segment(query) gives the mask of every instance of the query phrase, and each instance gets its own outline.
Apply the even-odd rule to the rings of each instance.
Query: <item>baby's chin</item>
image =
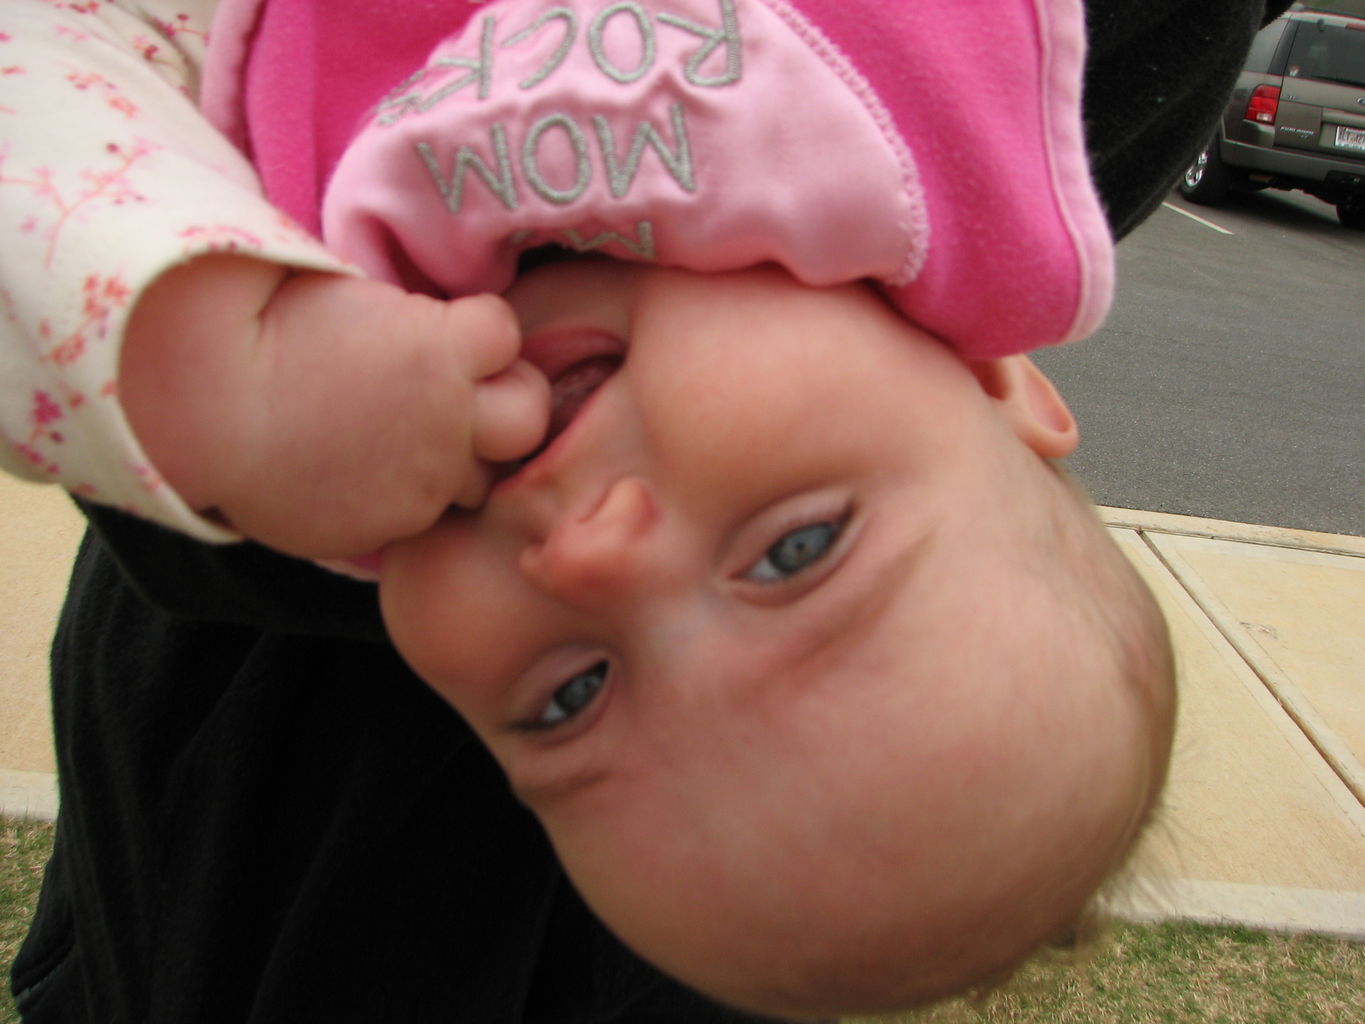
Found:
[[[965,871],[952,879],[899,880],[893,873],[870,885],[864,870],[854,882],[831,870],[822,889],[776,878],[743,891],[704,867],[691,874],[676,872],[628,880],[618,873],[605,893],[600,884],[579,885],[590,905],[608,927],[643,958],[688,985],[728,1005],[781,1019],[815,1020],[906,1011],[1005,978],[1041,946],[1061,934],[1084,913],[1090,891],[1068,891],[1068,879],[1038,877],[1049,897],[1043,904],[1030,892],[1013,893],[1015,906],[984,902]],[[922,914],[897,897],[898,890],[934,892],[933,906]],[[880,888],[885,895],[883,904],[870,904],[862,894]],[[624,885],[636,895],[624,901],[614,888]],[[806,880],[819,873],[821,864],[813,864]]]
[[[646,960],[690,986],[726,1004],[779,1019],[815,1020],[906,1011],[960,993],[1011,973],[1045,938],[1032,929],[1007,932],[998,927],[974,928],[970,918],[989,919],[964,895],[963,921],[922,920],[909,913],[894,919],[853,902],[832,906],[829,894],[818,898],[795,889],[785,892],[792,909],[773,920],[765,907],[717,900],[702,886],[680,884],[680,879],[656,879],[650,887],[658,893],[671,892],[677,899],[640,904],[623,918],[613,900],[587,899],[610,929]],[[657,928],[658,917],[671,920],[668,930]],[[1050,932],[1060,932],[1065,924],[1059,920]],[[656,920],[641,920],[643,912]],[[963,941],[971,935],[981,942]]]
[[[773,773],[791,780],[784,789],[748,792],[743,774],[707,791],[712,799],[688,800],[661,814],[662,794],[640,815],[627,803],[609,808],[615,815],[562,830],[552,815],[546,824],[569,874],[601,919],[642,957],[713,998],[755,1012],[799,1020],[902,1011],[1006,977],[1031,953],[1067,930],[1084,913],[1097,888],[1118,867],[1135,836],[1151,797],[1139,772],[1124,764],[1126,740],[1115,732],[1112,767],[1090,763],[1084,754],[1040,758],[1029,767],[1035,777],[1012,790],[1010,763],[1027,760],[1010,753],[985,770],[989,793],[959,787],[942,799],[950,778],[971,779],[974,749],[935,780],[924,764],[914,785],[892,785],[892,778],[915,779],[909,765],[876,742],[865,760],[901,760],[889,775],[868,775],[851,747],[841,744],[823,770],[815,753],[802,766],[780,765]],[[850,761],[855,769],[823,807],[811,797]],[[1056,770],[1077,783],[1059,794],[1047,777]]]

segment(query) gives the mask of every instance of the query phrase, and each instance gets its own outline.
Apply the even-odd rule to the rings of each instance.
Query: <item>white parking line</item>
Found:
[[[1202,225],[1225,235],[1233,235],[1233,232],[1180,207],[1176,206],[1169,202],[1163,202],[1162,206],[1187,217]]]

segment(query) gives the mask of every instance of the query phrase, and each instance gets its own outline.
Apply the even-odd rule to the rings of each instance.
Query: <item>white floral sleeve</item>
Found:
[[[242,155],[203,119],[194,102],[213,0],[127,3],[5,0],[0,5],[0,468],[29,478],[52,481],[85,498],[120,507],[208,541],[232,540],[235,536],[194,513],[164,484],[131,433],[118,401],[117,372],[123,328],[136,297],[163,271],[199,253],[232,250],[299,267],[344,271],[349,269],[263,198],[256,175]]]

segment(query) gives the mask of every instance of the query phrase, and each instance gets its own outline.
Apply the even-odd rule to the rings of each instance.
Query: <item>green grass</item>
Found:
[[[1187,924],[1155,926],[1120,925],[1081,963],[1045,958],[1027,967],[1005,988],[978,1001],[956,1000],[926,1011],[877,1019],[877,1024],[1203,1024],[1365,1024],[1365,945],[1311,936],[1275,936],[1237,928],[1218,928]],[[0,818],[0,966],[5,982],[0,1000],[0,1024],[18,1024],[8,991],[8,971],[32,914],[52,836],[52,826]]]

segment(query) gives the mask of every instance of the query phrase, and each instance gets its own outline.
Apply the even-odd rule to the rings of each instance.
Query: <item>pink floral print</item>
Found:
[[[15,175],[8,172],[9,152],[0,149],[0,186],[27,188],[39,205],[39,211],[24,220],[19,229],[25,233],[40,232],[47,242],[43,257],[43,264],[50,268],[64,225],[84,207],[96,202],[108,202],[116,205],[144,201],[145,197],[133,186],[130,176],[131,168],[155,148],[149,143],[136,139],[127,148],[111,141],[106,148],[110,166],[81,168],[74,171],[74,182],[62,182],[62,174],[50,167],[37,167],[26,175]]]
[[[49,479],[78,494],[118,506],[208,540],[231,540],[231,534],[187,509],[145,457],[119,406],[117,374],[123,331],[139,293],[164,270],[204,252],[233,251],[307,268],[343,271],[347,268],[261,196],[254,174],[242,155],[185,104],[186,84],[197,81],[216,0],[139,0],[135,3],[0,0],[0,363],[0,468],[33,479]]]

